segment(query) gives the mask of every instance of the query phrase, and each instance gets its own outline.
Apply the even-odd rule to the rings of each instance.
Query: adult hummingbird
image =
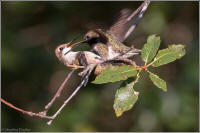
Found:
[[[150,2],[149,0],[148,0],[144,2],[143,2],[140,7],[133,12],[132,13],[129,9],[125,9],[121,10],[120,15],[117,21],[108,28],[108,30],[97,29],[87,32],[82,42],[87,43],[91,46],[92,46],[92,51],[100,56],[105,60],[109,60],[121,55],[122,55],[123,58],[128,58],[140,53],[141,50],[136,49],[133,47],[129,47],[123,44],[123,42],[130,34],[135,28],[135,27],[138,23],[142,17],[148,6]],[[136,14],[138,14],[138,17],[136,18],[134,22],[133,23],[133,19]]]

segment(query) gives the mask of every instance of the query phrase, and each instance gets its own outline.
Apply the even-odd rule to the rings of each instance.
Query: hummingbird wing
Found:
[[[124,41],[123,38],[124,35],[127,30],[128,26],[127,28],[127,21],[128,23],[127,19],[131,14],[131,10],[129,9],[122,9],[120,12],[120,14],[116,21],[112,24],[108,30],[108,32],[112,33],[118,41],[122,42]]]
[[[139,8],[137,8],[133,13],[130,9],[126,9],[126,8],[121,10],[120,13],[120,14],[117,20],[112,24],[108,30],[110,32],[115,36],[118,41],[123,42],[130,34],[134,30],[136,25],[137,25],[139,21],[142,17],[148,6],[150,2],[151,1],[147,0],[141,4]],[[133,21],[135,16],[137,15],[138,13],[138,17],[134,20],[136,21]]]

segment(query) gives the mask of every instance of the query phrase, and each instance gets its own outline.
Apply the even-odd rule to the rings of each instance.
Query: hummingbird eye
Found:
[[[87,40],[91,38],[88,34],[86,37]]]
[[[62,47],[60,47],[59,50],[61,51],[65,48]]]

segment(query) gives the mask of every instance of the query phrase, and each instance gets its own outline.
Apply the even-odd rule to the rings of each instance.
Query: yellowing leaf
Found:
[[[99,75],[96,78],[92,83],[99,84],[110,82],[114,82],[129,79],[127,78],[135,76],[137,73],[137,71],[135,67],[128,65],[125,65],[121,66],[111,66],[109,67],[105,70]]]
[[[156,75],[152,73],[149,73],[149,76],[152,81],[154,84],[155,85],[159,88],[160,88],[164,91],[166,92],[167,90],[167,86],[165,81],[160,78]]]
[[[136,92],[133,88],[132,84],[128,84],[124,87],[120,87],[122,88],[118,89],[115,95],[115,98],[113,107],[115,111],[117,117],[121,116],[123,113],[124,112],[131,109],[136,102],[138,98],[139,92]]]

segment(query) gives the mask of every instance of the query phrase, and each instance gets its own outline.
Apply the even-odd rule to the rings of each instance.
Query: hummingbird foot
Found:
[[[82,80],[86,81],[84,82],[84,86],[86,86],[88,82],[89,78],[90,75],[93,70],[96,66],[96,64],[90,64],[92,65],[88,65],[86,68],[85,67],[83,71],[78,74],[78,75],[82,77]]]
[[[86,68],[84,66],[74,65],[69,65],[69,64],[65,66],[70,67],[73,69]]]
[[[78,73],[78,75],[83,77],[87,72],[89,70],[84,69],[82,72]]]
[[[89,65],[83,69],[84,70],[77,75],[82,76],[83,76],[87,74],[89,70],[93,68],[93,65]]]

